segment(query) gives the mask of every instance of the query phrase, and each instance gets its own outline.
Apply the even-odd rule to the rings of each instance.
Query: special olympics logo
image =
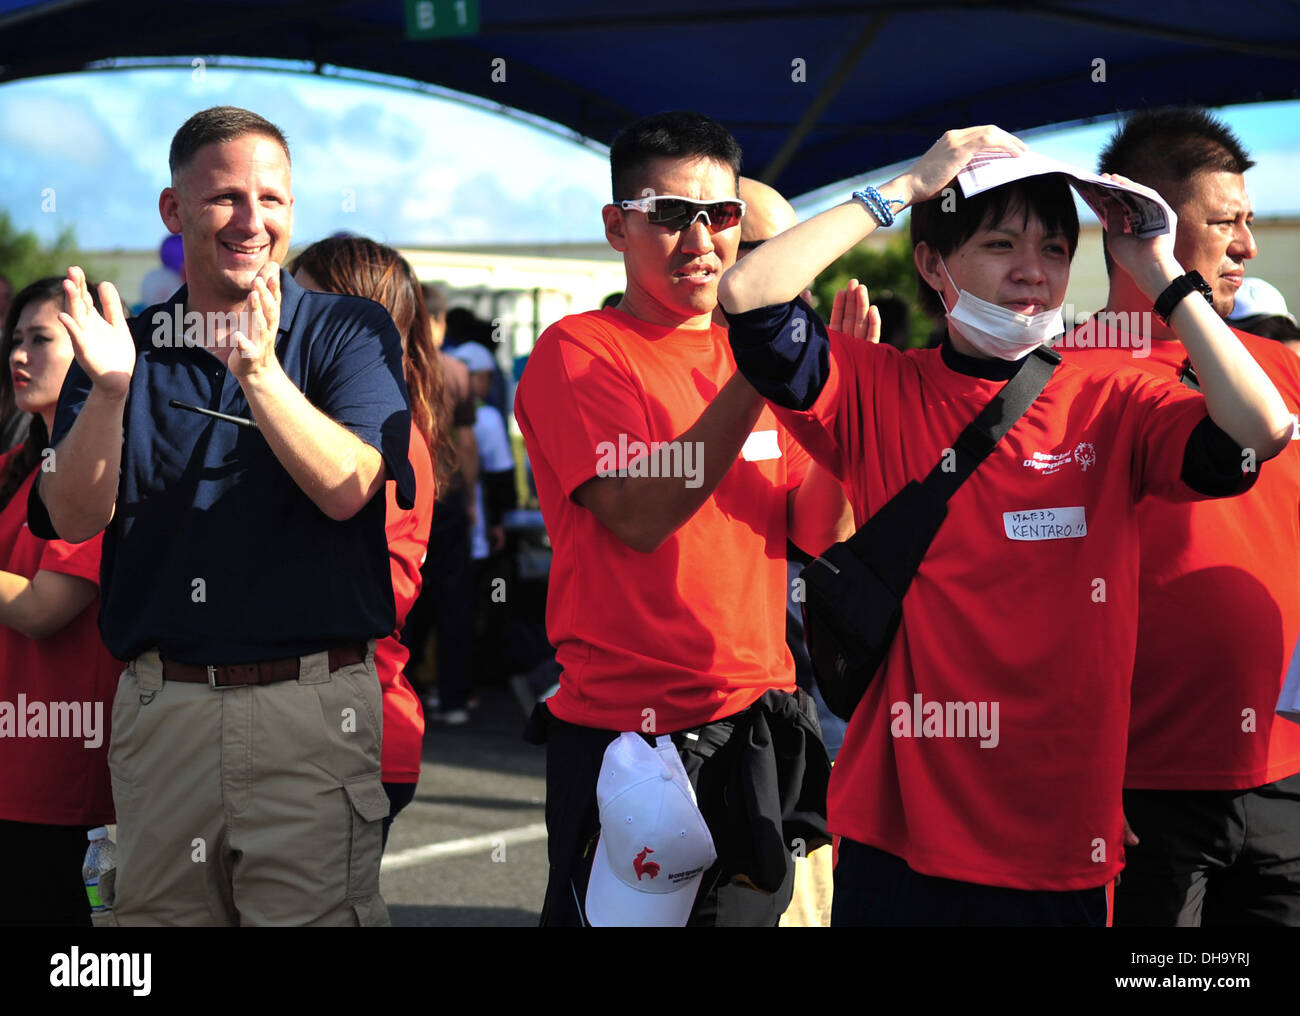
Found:
[[[1084,472],[1096,464],[1096,452],[1094,446],[1088,442],[1080,442],[1074,450],[1074,458]]]

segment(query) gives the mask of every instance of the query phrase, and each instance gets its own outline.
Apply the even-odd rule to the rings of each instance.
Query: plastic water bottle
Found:
[[[116,844],[109,838],[107,827],[101,826],[90,829],[87,835],[90,842],[83,865],[82,874],[92,914],[102,914],[112,909],[113,887],[115,880],[116,856]]]

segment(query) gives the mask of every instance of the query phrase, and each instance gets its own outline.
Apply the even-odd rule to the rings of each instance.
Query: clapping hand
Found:
[[[255,379],[258,374],[278,366],[275,350],[281,307],[280,266],[273,261],[268,263],[258,272],[241,312],[241,324],[246,325],[247,333],[242,327],[231,334],[226,366],[239,382]]]
[[[82,268],[74,266],[68,269],[68,279],[64,281],[65,310],[59,314],[59,320],[68,331],[75,358],[97,389],[106,395],[121,398],[127,396],[136,358],[136,350],[118,292],[110,282],[100,284],[99,293],[104,315],[95,309]]]

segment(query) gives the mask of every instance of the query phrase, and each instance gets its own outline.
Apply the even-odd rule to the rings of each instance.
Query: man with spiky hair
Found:
[[[1175,251],[1180,263],[1198,270],[1212,289],[1212,304],[1221,317],[1228,317],[1244,275],[1244,263],[1258,254],[1249,226],[1254,217],[1245,188],[1244,173],[1255,165],[1235,133],[1218,119],[1198,107],[1145,111],[1132,115],[1112,137],[1099,157],[1099,172],[1119,174],[1156,189],[1177,212],[1180,226],[1175,239]],[[1112,288],[1108,309],[1116,302],[1131,303],[1132,280],[1123,272],[1115,273],[1113,261],[1107,256]]]
[[[599,922],[774,926],[791,897],[793,837],[809,851],[825,840],[824,795],[828,764],[807,696],[795,689],[793,662],[784,642],[786,534],[814,554],[831,541],[845,500],[837,483],[819,474],[736,370],[723,327],[713,322],[719,276],[735,261],[744,206],[736,194],[741,151],[725,128],[701,113],[671,112],[648,117],[624,129],[611,148],[613,201],[602,210],[606,239],[624,258],[628,284],[618,306],[564,318],[541,335],[518,387],[515,410],[534,469],[539,499],[554,550],[547,604],[548,633],[563,669],[558,692],[535,711],[529,735],[547,744],[547,817],[550,876],[541,922],[547,926]],[[672,737],[716,845],[718,860],[661,910],[665,882],[622,856],[619,876],[642,889],[644,907],[618,908],[599,889],[613,877],[595,847],[600,833],[596,785],[607,746],[623,732]],[[747,797],[741,787],[765,762],[788,779]]]
[[[104,316],[92,306],[81,269],[69,268],[64,315],[76,358],[62,392],[51,438],[57,465],[33,490],[28,509],[33,533],[81,542],[104,530],[100,629],[113,656],[130,662],[117,688],[109,758],[119,832],[116,897],[104,920],[123,925],[360,925],[389,923],[378,885],[381,821],[390,811],[380,773],[381,704],[373,647],[396,623],[384,526],[386,478],[397,482],[399,505],[411,507],[415,482],[406,452],[410,426],[399,335],[385,310],[368,300],[304,291],[279,267],[289,247],[293,207],[288,146],[277,127],[246,109],[216,107],[196,113],[175,134],[170,153],[171,183],[159,196],[162,222],[184,242],[187,283],[170,301],[128,321],[112,284],[100,287]]]
[[[1141,535],[1140,608],[1124,798],[1127,819],[1137,837],[1115,896],[1116,925],[1187,925],[1300,924],[1300,729],[1273,711],[1300,628],[1300,588],[1295,569],[1300,556],[1300,431],[1293,431],[1290,446],[1268,464],[1251,490],[1235,499],[1183,503],[1149,500],[1138,506]],[[1158,190],[1178,215],[1174,252],[1180,264],[1200,274],[1202,293],[1222,318],[1231,313],[1248,261],[1257,254],[1244,175],[1253,163],[1234,131],[1201,108],[1137,112],[1118,129],[1099,157],[1099,170],[1130,178]],[[1108,257],[1110,288],[1105,311],[1093,321],[1092,349],[1062,344],[1067,357],[1084,367],[1130,366],[1198,388],[1184,347],[1130,275]],[[1280,345],[1234,329],[1235,336],[1269,377],[1292,414],[1300,413],[1300,360]],[[1105,322],[1149,322],[1150,356],[1134,357],[1133,349],[1147,347]]]

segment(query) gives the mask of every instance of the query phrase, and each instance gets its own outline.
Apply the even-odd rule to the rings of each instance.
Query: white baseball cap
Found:
[[[1261,278],[1247,277],[1243,281],[1235,296],[1234,308],[1228,317],[1228,321],[1238,321],[1259,316],[1284,316],[1295,325],[1296,319],[1289,311],[1284,297],[1276,287]]]
[[[703,873],[717,858],[715,847],[678,754],[670,738],[661,735],[653,748],[637,733],[622,733],[606,749],[597,785],[597,798],[601,830],[586,894],[586,915],[591,926],[684,926],[694,904]]]
[[[493,371],[496,365],[492,354],[481,345],[473,341],[466,341],[454,347],[446,347],[446,352],[451,356],[463,362],[470,372],[485,371]]]

